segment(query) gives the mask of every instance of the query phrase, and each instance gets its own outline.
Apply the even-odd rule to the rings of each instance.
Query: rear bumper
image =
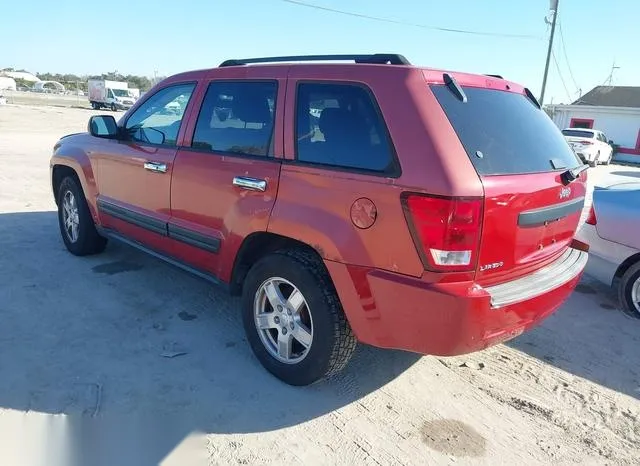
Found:
[[[581,158],[582,158],[588,162],[594,162],[596,157],[596,151],[592,149],[576,149],[575,151],[577,155]]]
[[[571,293],[579,281],[587,261],[587,253],[570,248],[565,254],[551,264],[524,278],[485,289],[474,282],[428,283],[422,280],[384,271],[348,266],[331,262],[327,263],[352,328],[360,341],[377,347],[392,348],[427,354],[450,356],[473,352],[512,339],[535,325],[559,308]]]

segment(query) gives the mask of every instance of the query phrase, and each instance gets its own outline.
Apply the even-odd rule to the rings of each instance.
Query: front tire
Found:
[[[626,271],[621,280],[619,285],[618,294],[619,299],[623,312],[632,317],[640,319],[640,261],[632,266]]]
[[[117,112],[117,107],[115,103],[112,103],[110,108],[112,108],[110,109],[114,112]]]
[[[107,240],[98,234],[83,192],[76,179],[69,176],[63,179],[58,190],[58,218],[61,235],[66,248],[74,255],[81,256],[100,253],[106,248]]]
[[[356,347],[356,340],[347,321],[333,284],[321,260],[311,253],[298,250],[289,250],[270,254],[259,260],[250,270],[244,283],[242,302],[243,322],[248,341],[256,357],[269,372],[287,384],[298,386],[309,385],[342,370],[348,363]]]

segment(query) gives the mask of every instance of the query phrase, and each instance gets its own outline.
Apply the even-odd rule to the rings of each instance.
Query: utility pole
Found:
[[[550,0],[550,9],[553,15],[551,31],[549,41],[545,67],[542,86],[540,98],[540,105],[542,106],[544,99],[549,68],[552,51],[554,37],[557,18],[558,14],[559,0]]]

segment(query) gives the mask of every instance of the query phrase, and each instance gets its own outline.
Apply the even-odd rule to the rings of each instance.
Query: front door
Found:
[[[170,193],[171,179],[183,115],[195,87],[195,83],[172,84],[161,89],[151,96],[125,120],[121,140],[112,140],[103,146],[104,150],[94,156],[98,161],[98,209],[102,225],[127,237],[159,251],[168,252],[167,223],[170,216]]]
[[[173,255],[194,267],[228,283],[237,252],[244,238],[255,232],[266,231],[270,214],[276,199],[281,164],[282,144],[282,115],[286,82],[286,69],[276,72],[282,75],[276,77],[271,69],[267,78],[262,79],[259,68],[250,69],[233,67],[216,69],[211,72],[200,112],[194,112],[189,127],[193,129],[193,136],[187,135],[184,148],[180,148],[175,162],[171,190],[171,202],[172,216],[168,224],[169,236],[173,241]]]

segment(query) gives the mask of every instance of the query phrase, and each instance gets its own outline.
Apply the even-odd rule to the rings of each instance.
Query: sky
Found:
[[[415,65],[476,73],[498,74],[528,87],[539,96],[546,57],[550,27],[544,22],[551,2],[546,0],[299,0],[321,7],[385,19],[397,23],[385,22],[312,8],[284,0],[183,0],[179,2],[143,0],[115,0],[92,2],[73,0],[52,3],[46,0],[29,0],[29,8],[17,7],[3,18],[0,30],[0,68],[11,67],[36,72],[94,74],[116,70],[121,73],[165,76],[187,70],[215,67],[225,59],[299,54],[377,53],[401,53]],[[558,65],[551,61],[545,103],[567,103],[608,80],[614,63],[613,85],[640,85],[640,54],[637,43],[637,21],[640,16],[640,0],[560,0],[554,52]],[[488,36],[441,31],[432,27],[529,36],[524,38]]]

